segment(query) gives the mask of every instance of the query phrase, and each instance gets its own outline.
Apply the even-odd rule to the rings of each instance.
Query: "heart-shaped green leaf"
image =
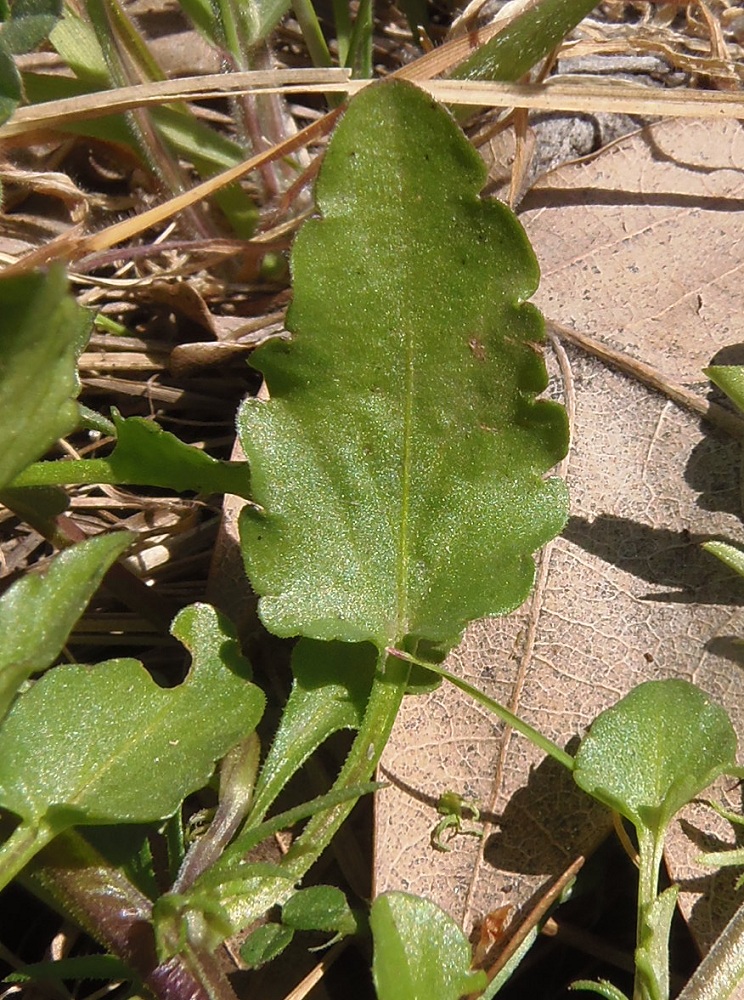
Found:
[[[509,611],[526,599],[535,573],[531,553],[561,529],[567,513],[564,483],[543,476],[567,450],[567,420],[561,406],[534,398],[547,386],[546,370],[536,344],[542,337],[541,316],[525,301],[536,289],[539,269],[521,227],[506,206],[478,198],[487,171],[447,112],[414,86],[394,81],[365,89],[351,103],[332,140],[317,182],[316,197],[322,217],[305,224],[293,249],[294,300],[286,324],[295,336],[291,343],[275,341],[256,352],[253,363],[265,374],[271,402],[249,401],[241,409],[238,428],[251,468],[255,507],[245,509],[241,525],[244,556],[266,626],[277,634],[398,645],[408,636],[452,646],[469,620]]]

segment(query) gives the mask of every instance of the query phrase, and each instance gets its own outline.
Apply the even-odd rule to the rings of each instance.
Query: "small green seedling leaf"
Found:
[[[669,1000],[668,942],[677,895],[675,886],[658,895],[658,878],[666,830],[674,815],[721,774],[736,767],[737,738],[727,714],[695,686],[678,678],[641,684],[595,720],[577,751],[573,773],[578,785],[601,802],[620,813],[635,825],[638,842],[639,874],[635,996],[639,1000]]]
[[[283,952],[294,936],[294,932],[291,928],[280,924],[270,923],[262,926],[253,931],[240,948],[240,956],[249,968],[257,969],[271,961]]]
[[[250,482],[247,463],[219,461],[201,450],[185,443],[153,422],[139,417],[122,418],[115,410],[112,416],[118,440],[109,458],[59,462],[42,462],[30,467],[13,481],[13,487],[73,483],[135,484],[161,487],[181,492],[190,491],[201,493],[232,493],[248,498]]]
[[[446,111],[413,85],[397,81],[368,87],[353,99],[332,139],[317,182],[316,199],[322,218],[307,222],[295,241],[292,259],[294,297],[287,322],[294,341],[266,344],[251,359],[266,378],[271,401],[246,400],[237,419],[242,443],[251,465],[255,507],[244,511],[240,527],[244,557],[266,627],[279,635],[372,642],[380,649],[422,639],[451,647],[469,620],[510,611],[527,597],[534,577],[533,552],[560,530],[568,513],[564,483],[543,476],[565,453],[568,439],[565,411],[554,403],[534,399],[548,384],[544,361],[534,346],[543,337],[541,315],[525,302],[538,286],[538,267],[523,230],[506,206],[478,198],[487,175],[484,165]]]
[[[91,315],[77,304],[68,293],[66,279],[61,269],[55,268],[47,274],[34,274],[0,280],[0,425],[3,429],[3,447],[0,451],[0,489],[11,481],[15,475],[45,452],[59,438],[69,433],[78,423],[76,359],[88,338],[92,322]]]
[[[357,921],[342,891],[335,886],[321,885],[299,890],[282,907],[282,923],[286,926],[298,931],[318,931],[333,932],[343,937],[355,933],[357,929]]]
[[[715,541],[711,541],[703,544],[703,549],[719,558],[723,563],[740,575],[744,576],[744,552],[732,545],[724,542]]]
[[[456,1000],[466,994],[482,991],[487,983],[486,973],[470,970],[471,948],[461,929],[449,915],[428,900],[401,892],[391,892],[379,896],[371,906],[370,921],[374,944],[373,974],[378,1000]]]
[[[631,821],[637,827],[649,830],[659,838],[676,812],[703,790],[719,775],[734,767],[737,746],[736,735],[727,714],[694,685],[678,679],[642,683],[615,705],[599,715],[582,741],[575,758],[574,777],[581,788]]]
[[[705,375],[716,385],[725,392],[740,410],[744,413],[744,366],[735,366],[711,366],[703,370]]]
[[[430,842],[433,848],[442,852],[450,852],[448,842],[458,835],[464,835],[482,838],[483,832],[482,828],[462,826],[464,819],[470,818],[474,824],[480,821],[480,808],[474,801],[466,799],[458,793],[450,790],[441,794],[437,803],[437,811],[442,817],[431,832]]]
[[[206,784],[216,761],[256,725],[263,711],[264,695],[247,679],[248,667],[228,626],[210,606],[196,605],[183,610],[173,624],[173,634],[192,651],[193,665],[184,683],[168,691],[157,686],[137,660],[115,660],[93,667],[61,666],[47,673],[15,702],[0,731],[0,804],[23,821],[14,835],[18,843],[32,839],[31,853],[65,828],[80,824],[135,823],[163,819],[173,814],[185,796]],[[8,878],[8,866],[0,853],[0,872]],[[20,850],[7,842],[8,853]]]
[[[4,717],[21,683],[33,673],[45,670],[57,659],[71,630],[95,592],[109,567],[131,542],[134,537],[125,531],[96,537],[76,544],[57,555],[44,575],[29,574],[14,583],[0,599],[0,720]]]

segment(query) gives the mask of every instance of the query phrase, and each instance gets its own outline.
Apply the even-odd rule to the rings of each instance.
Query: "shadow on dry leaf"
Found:
[[[485,841],[483,855],[485,863],[500,871],[526,874],[558,876],[578,854],[597,845],[609,830],[611,823],[608,811],[591,799],[576,785],[570,773],[550,757],[531,769],[527,783],[512,796],[497,823],[497,830]],[[537,818],[546,815],[545,801],[551,802],[551,821],[548,827]],[[571,752],[575,751],[578,740],[572,740],[567,749]],[[540,844],[540,850],[533,853],[529,846]]]
[[[606,562],[649,583],[672,589],[638,596],[641,600],[736,606],[744,606],[744,579],[735,577],[723,564],[717,564],[700,546],[712,536],[681,530],[655,527],[618,516],[603,514],[591,521],[581,517],[571,517],[563,533],[563,537]]]

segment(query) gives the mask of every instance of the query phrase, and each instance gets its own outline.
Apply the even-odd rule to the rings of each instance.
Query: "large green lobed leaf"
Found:
[[[252,362],[265,376],[272,400],[245,402],[238,419],[242,443],[251,464],[255,507],[245,509],[241,527],[245,562],[267,627],[279,635],[301,634],[320,639],[369,640],[382,647],[412,637],[453,645],[468,620],[509,611],[526,599],[535,573],[531,554],[564,526],[567,505],[564,483],[543,476],[566,453],[568,434],[563,408],[534,398],[548,383],[543,359],[535,345],[543,336],[540,313],[525,301],[538,286],[538,267],[523,230],[506,206],[478,198],[486,169],[448,113],[415,86],[396,81],[369,87],[352,101],[331,142],[316,187],[317,204],[322,216],[304,225],[293,249],[294,301],[286,321],[294,340],[261,347]]]

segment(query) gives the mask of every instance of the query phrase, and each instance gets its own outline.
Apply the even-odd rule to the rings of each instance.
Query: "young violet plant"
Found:
[[[534,574],[533,552],[562,529],[568,512],[565,485],[547,474],[568,448],[566,417],[560,405],[537,398],[548,382],[536,345],[542,338],[541,316],[526,301],[537,288],[538,268],[523,231],[506,207],[479,198],[486,170],[447,112],[411,84],[389,82],[369,87],[351,102],[328,148],[317,184],[318,217],[305,224],[292,250],[294,300],[286,321],[293,340],[271,342],[252,359],[267,381],[271,401],[248,400],[237,419],[248,465],[217,463],[142,421],[114,419],[117,447],[108,459],[29,465],[61,430],[53,423],[30,455],[8,465],[6,497],[28,496],[29,488],[81,481],[138,482],[205,491],[227,489],[250,499],[240,522],[243,556],[265,626],[277,636],[299,637],[292,657],[293,689],[262,763],[253,730],[264,706],[226,623],[206,605],[185,610],[174,630],[195,655],[191,673],[179,688],[162,692],[131,659],[83,669],[57,667],[16,698],[0,732],[0,802],[18,818],[0,854],[0,869],[10,878],[45,844],[50,844],[27,868],[31,876],[95,933],[134,968],[153,993],[166,998],[231,996],[211,956],[218,944],[274,907],[282,907],[282,922],[253,943],[255,964],[280,951],[295,931],[311,926],[340,934],[352,932],[352,920],[336,897],[298,904],[295,887],[325,848],[358,797],[377,787],[370,782],[404,694],[415,680],[410,660],[467,688],[436,665],[472,619],[506,613],[527,598]],[[724,716],[688,685],[663,690],[647,685],[599,718],[574,759],[512,715],[509,721],[573,771],[580,785],[635,823],[642,852],[637,1000],[665,1000],[665,947],[673,896],[656,894],[655,878],[665,827],[678,807],[734,762],[735,743]],[[483,977],[469,973],[467,944],[433,905],[393,893],[375,902],[370,920],[376,945],[374,974],[380,997],[455,996],[484,987]],[[73,826],[165,818],[176,813],[184,796],[208,780],[214,761],[227,753],[215,821],[188,852],[175,840],[170,891],[136,888],[133,867],[109,864]],[[288,781],[328,736],[342,728],[355,732],[352,748],[330,792],[277,816],[269,813]],[[285,858],[275,864],[252,861],[248,853],[270,834],[308,819]],[[675,772],[668,748],[703,731],[717,740],[718,752],[685,755],[686,775]],[[73,713],[92,751],[67,769],[61,766],[67,722]],[[118,538],[82,575],[79,601],[118,550]],[[18,672],[18,683],[51,663],[63,639],[57,639]],[[632,743],[642,772],[617,774],[613,756]],[[441,977],[431,967],[431,942],[453,957]],[[75,386],[63,382],[64,416],[76,415]],[[97,732],[91,720],[102,704],[107,709],[107,731]],[[132,925],[147,927],[146,948],[133,947]],[[408,987],[389,970],[404,954]],[[21,761],[33,761],[31,780],[20,782]],[[38,600],[60,583],[53,568]],[[70,336],[57,349],[73,356],[78,340]],[[62,303],[59,274],[37,283],[57,282],[55,308]],[[44,717],[43,742],[29,720]],[[121,791],[135,769],[141,783]]]
[[[180,959],[208,994],[216,981],[205,954],[274,905],[285,903],[368,783],[409,682],[410,665],[386,652],[392,646],[441,657],[472,618],[507,612],[528,596],[534,574],[532,552],[561,529],[567,514],[565,486],[545,474],[566,452],[568,433],[563,408],[535,398],[548,383],[543,361],[533,347],[542,337],[541,317],[526,301],[537,287],[537,265],[523,232],[507,208],[478,198],[486,170],[447,112],[408,83],[371,86],[351,103],[328,149],[316,189],[320,217],[306,224],[292,252],[295,298],[288,319],[294,342],[269,344],[254,356],[270,387],[270,403],[246,402],[238,422],[251,473],[190,455],[168,434],[116,417],[117,447],[110,458],[80,463],[40,463],[16,474],[14,495],[65,481],[174,480],[181,488],[228,489],[252,497],[241,527],[245,560],[266,626],[278,635],[302,635],[293,655],[295,687],[259,773],[249,761],[238,834],[214,835],[197,858],[187,854],[169,894],[131,906],[153,925],[159,967],[147,969],[110,934],[104,939],[159,992]],[[186,793],[205,779],[212,761],[253,728],[261,709],[252,684],[240,677],[241,698],[221,659],[226,639],[210,655],[234,711],[244,702],[248,718],[226,728],[222,707],[208,713],[221,724],[221,744],[205,739],[201,758],[168,726],[152,727],[166,742],[136,747],[146,713],[182,713],[178,731],[190,728],[184,701],[209,706],[197,661],[182,689],[161,693],[131,660],[82,674],[77,667],[57,668],[17,699],[2,731],[9,762],[2,775],[3,802],[20,820],[6,844],[8,875],[16,871],[40,845],[57,835],[54,872],[38,857],[35,875],[72,911],[92,913],[94,860],[85,866],[87,881],[66,872],[64,856],[91,855],[71,826],[170,816]],[[25,793],[14,775],[33,738],[27,721],[42,698],[51,729],[44,737],[56,756],[72,698],[80,708],[80,729],[98,747],[85,721],[99,697],[105,700],[112,719],[102,745],[77,768],[44,770],[40,743],[34,743],[38,774]],[[271,820],[265,816],[289,778],[328,735],[341,727],[356,730],[354,745],[333,789],[318,801]],[[170,763],[149,790],[150,771],[138,763],[142,786],[135,803],[112,796],[109,774],[131,772],[129,759],[171,759],[171,739],[188,754],[188,775],[175,780]],[[287,857],[274,867],[245,861],[246,853],[272,831],[312,815]],[[141,691],[139,715],[122,700],[118,678]],[[103,906],[106,878],[121,887],[121,873],[104,873],[94,893]],[[200,620],[213,611],[191,610]],[[136,468],[136,454],[150,457]]]

